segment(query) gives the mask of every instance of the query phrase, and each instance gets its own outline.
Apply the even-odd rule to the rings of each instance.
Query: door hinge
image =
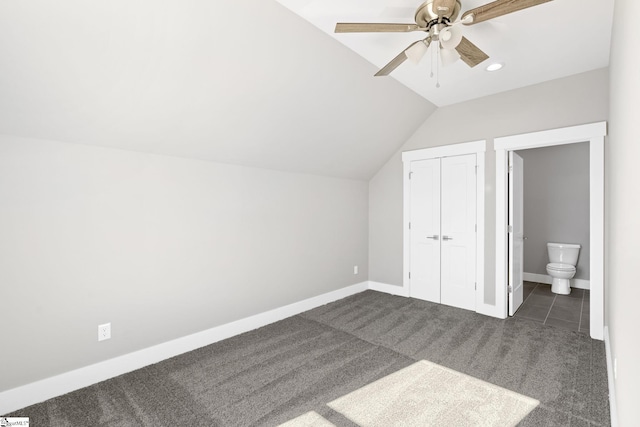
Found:
[[[513,227],[512,225],[508,225],[507,228],[507,232],[509,233],[513,233]]]
[[[474,227],[474,231],[477,232],[477,224],[475,224]]]
[[[477,282],[475,282],[474,285],[474,289],[477,290]]]
[[[409,177],[408,175],[410,181],[412,178],[412,176],[413,172],[409,172]]]
[[[411,272],[408,273],[409,279],[411,279]]]
[[[408,223],[408,228],[411,229],[411,222]]]
[[[509,285],[508,288],[508,293],[513,293],[513,286]]]

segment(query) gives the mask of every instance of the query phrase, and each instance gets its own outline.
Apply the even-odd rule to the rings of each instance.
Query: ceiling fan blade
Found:
[[[393,59],[386,65],[375,74],[375,76],[387,76],[407,59],[407,57],[403,51]]]
[[[459,53],[462,60],[470,67],[474,67],[485,60],[489,58],[489,56],[467,39],[463,36],[461,43],[454,49]]]
[[[497,0],[492,2],[467,11],[462,15],[461,20],[465,25],[471,25],[514,12],[548,2],[553,0]]]
[[[380,23],[336,23],[335,33],[348,33],[371,32],[403,32],[422,31],[426,31],[426,28],[420,27],[416,24]]]
[[[432,10],[436,15],[441,16],[449,16],[454,9],[456,5],[456,0],[434,0],[432,4]]]
[[[425,43],[421,40],[420,40],[413,43],[404,50],[393,59],[386,65],[375,74],[375,76],[387,76],[405,61],[409,58],[406,54],[407,50],[411,49],[411,48],[419,43]]]

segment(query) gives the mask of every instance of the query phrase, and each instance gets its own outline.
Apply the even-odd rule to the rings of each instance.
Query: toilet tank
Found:
[[[558,263],[569,264],[575,266],[577,263],[579,252],[581,246],[578,244],[556,243],[547,243],[547,247],[549,259],[550,263]]]

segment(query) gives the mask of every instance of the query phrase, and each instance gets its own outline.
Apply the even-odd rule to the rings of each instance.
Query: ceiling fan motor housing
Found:
[[[443,19],[449,22],[453,22],[459,14],[461,9],[461,1],[456,0],[453,9],[443,13],[442,10],[439,15],[438,12],[433,10],[433,6],[434,0],[428,0],[416,9],[415,20],[416,24],[423,28],[429,28],[437,23],[442,23]]]

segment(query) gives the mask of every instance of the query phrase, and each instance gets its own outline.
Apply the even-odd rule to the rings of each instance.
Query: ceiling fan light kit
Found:
[[[449,26],[442,29],[439,37],[442,48],[449,50],[454,50],[461,42],[463,37],[462,33],[462,29],[458,26]]]
[[[455,49],[443,49],[441,50],[440,51],[440,56],[442,65],[446,67],[456,62],[460,59],[460,56]]]
[[[432,39],[428,38],[417,43],[412,45],[404,51],[405,54],[409,60],[415,64],[418,64],[423,57],[426,53],[430,44],[431,40]]]
[[[409,32],[420,31],[429,34],[426,38],[413,43],[380,70],[375,76],[387,76],[407,59],[417,64],[425,54],[430,44],[437,48],[443,65],[451,64],[459,58],[470,67],[474,67],[490,57],[474,44],[463,36],[461,24],[465,26],[474,25],[501,16],[551,1],[553,0],[497,0],[464,12],[460,19],[456,21],[462,8],[461,0],[427,0],[417,8],[414,18],[415,24],[381,23],[336,23],[335,33],[390,32]],[[452,50],[456,54],[449,54]]]

